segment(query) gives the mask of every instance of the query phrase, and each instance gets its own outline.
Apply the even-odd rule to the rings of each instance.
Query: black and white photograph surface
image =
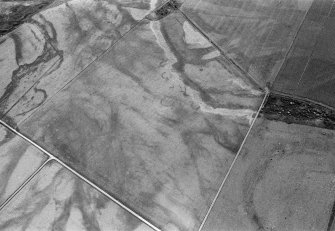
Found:
[[[335,0],[0,0],[0,231],[335,231]]]

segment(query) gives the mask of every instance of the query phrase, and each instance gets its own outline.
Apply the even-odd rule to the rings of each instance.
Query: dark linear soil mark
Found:
[[[331,231],[333,226],[335,215],[335,201],[334,201],[332,209],[330,218],[328,224],[327,231]]]
[[[296,99],[286,96],[279,95],[271,93],[269,96],[267,101],[263,108],[262,107],[261,113],[266,119],[282,121],[290,124],[292,123],[317,127],[334,130],[335,128],[335,111],[317,104],[301,100],[302,99]]]
[[[31,83],[30,87],[27,91],[34,87],[34,92],[40,91],[45,95],[44,100],[38,105],[31,109],[20,114],[25,114],[39,106],[46,100],[46,95],[45,91],[36,88],[35,84],[41,76],[37,76],[31,75],[39,69],[43,64],[48,62],[52,60],[55,60],[54,64],[43,73],[42,76],[48,75],[57,70],[62,63],[64,58],[64,51],[57,49],[57,34],[55,29],[51,23],[42,16],[40,17],[44,22],[44,24],[30,18],[27,22],[35,25],[44,36],[46,38],[46,42],[44,43],[43,52],[32,63],[20,65],[18,63],[18,68],[12,72],[11,82],[5,87],[5,92],[0,97],[0,119],[5,121],[12,126],[17,127],[13,119],[6,116],[7,113],[19,100],[13,105],[8,105],[8,101],[10,100],[10,96],[14,93],[16,89],[20,87],[20,83],[25,80],[29,80]],[[18,37],[14,39],[13,35],[9,35],[12,37],[15,44],[15,48],[16,56],[20,56],[22,47],[21,46],[22,43]]]
[[[46,7],[51,4],[54,0],[50,0],[50,1],[39,2],[39,3],[26,6],[24,5],[19,5],[11,7],[8,14],[0,15],[0,37],[12,31],[22,24],[28,19],[32,16],[37,13],[42,9]]]

